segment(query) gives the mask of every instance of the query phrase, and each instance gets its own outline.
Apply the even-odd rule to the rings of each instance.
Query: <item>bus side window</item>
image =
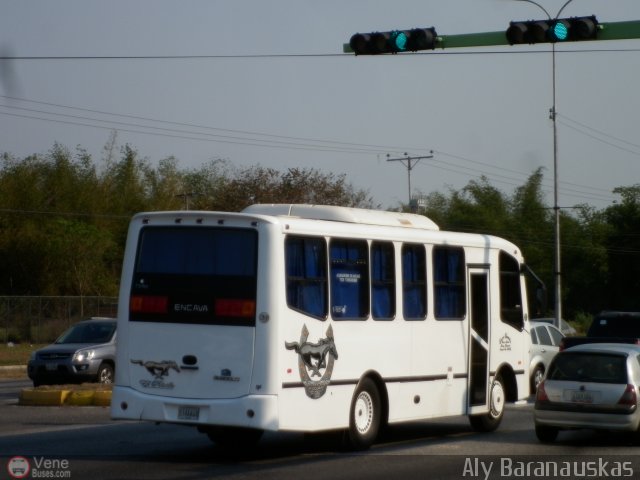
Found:
[[[305,237],[287,236],[285,243],[285,260],[287,305],[291,308],[319,319],[327,319],[327,278],[326,243],[324,238],[318,237]]]
[[[368,245],[366,241],[337,239],[332,239],[330,243],[331,300],[331,315],[335,320],[350,319],[366,319],[369,315],[369,276]]]
[[[427,311],[426,282],[426,253],[424,245],[404,244],[402,247],[403,307],[404,317],[407,320],[422,320],[426,318]]]
[[[501,321],[521,331],[524,327],[522,296],[520,285],[520,270],[518,262],[515,258],[501,250],[499,257],[500,283],[500,295]]]
[[[465,257],[463,248],[453,247],[446,247],[436,246],[433,251],[434,277],[435,315],[437,319],[449,319],[460,320],[464,318],[466,314],[466,292],[465,269]]]
[[[373,242],[371,246],[371,273],[372,317],[376,320],[392,320],[395,315],[396,306],[395,295],[395,272],[394,247],[392,243],[388,242]]]

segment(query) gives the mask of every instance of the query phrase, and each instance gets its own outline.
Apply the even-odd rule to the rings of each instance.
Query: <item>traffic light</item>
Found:
[[[594,15],[583,17],[574,17],[563,19],[519,21],[511,22],[509,28],[505,31],[509,45],[520,44],[551,43],[569,41],[577,41],[596,40],[599,28],[598,21]]]
[[[417,28],[409,30],[396,30],[387,32],[357,33],[352,36],[349,44],[351,48],[356,55],[372,55],[424,50],[435,49],[438,34],[432,26],[431,28]]]

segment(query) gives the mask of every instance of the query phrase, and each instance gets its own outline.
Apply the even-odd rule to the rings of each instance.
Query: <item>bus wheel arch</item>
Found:
[[[469,416],[469,420],[473,429],[480,432],[490,432],[495,431],[499,426],[505,413],[506,402],[512,402],[517,400],[517,386],[515,374],[509,365],[504,365],[499,368],[490,384],[489,393],[489,412],[482,414]]]
[[[505,400],[508,402],[516,402],[518,399],[518,392],[517,381],[515,373],[511,366],[507,364],[502,364],[498,369],[496,373],[495,378],[500,378],[502,382],[505,393]]]
[[[349,412],[349,424],[347,435],[349,447],[356,450],[364,450],[369,448],[375,441],[380,433],[386,426],[388,418],[388,395],[382,379],[376,372],[367,372],[360,380],[356,386],[352,399]]]

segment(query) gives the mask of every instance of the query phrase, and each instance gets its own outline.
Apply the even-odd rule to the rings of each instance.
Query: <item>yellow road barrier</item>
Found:
[[[72,392],[69,390],[58,389],[54,390],[49,390],[30,388],[26,388],[21,391],[19,402],[20,405],[30,405],[53,406],[63,405],[67,398]]]

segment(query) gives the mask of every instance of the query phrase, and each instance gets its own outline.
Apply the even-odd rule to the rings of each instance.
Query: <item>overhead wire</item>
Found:
[[[109,112],[101,110],[77,107],[4,95],[0,95],[7,100],[32,103],[52,107],[78,111],[112,117],[118,117],[140,121],[187,127],[191,130],[162,127],[82,115],[75,115],[10,105],[0,105],[0,107],[27,112],[23,114],[0,111],[2,115],[104,129],[115,129],[128,133],[158,135],[163,137],[216,142],[262,147],[327,152],[357,154],[380,154],[384,151],[400,152],[404,148],[320,139],[269,134],[261,132],[220,128],[191,123],[170,121],[142,116]],[[514,173],[519,177],[508,176],[498,173],[487,174],[485,170],[433,159],[429,164],[435,168],[467,176],[471,173],[478,176],[486,176],[499,183],[517,187],[529,177],[529,173],[512,170],[442,151],[436,151],[438,154],[487,168]],[[609,201],[612,197],[595,193],[593,187],[561,182],[578,188],[563,188],[563,192],[568,196],[590,200]],[[236,134],[232,135],[194,131],[192,128]],[[40,115],[53,116],[54,118],[43,117]],[[545,191],[549,193],[550,187]],[[583,187],[587,192],[581,191]]]
[[[4,55],[0,56],[0,60],[38,61],[47,60],[51,61],[88,60],[194,60],[221,59],[288,58],[344,57],[353,57],[354,53],[319,53],[305,54],[293,53],[271,54],[235,54],[203,55]],[[458,51],[435,50],[412,52],[397,52],[397,56],[423,55],[436,56],[459,55],[511,55],[534,54],[549,54],[549,49],[513,50],[506,51],[502,50]],[[640,52],[638,48],[598,48],[594,49],[580,48],[573,48],[568,50],[556,49],[556,53],[561,54],[590,53],[613,53]]]

